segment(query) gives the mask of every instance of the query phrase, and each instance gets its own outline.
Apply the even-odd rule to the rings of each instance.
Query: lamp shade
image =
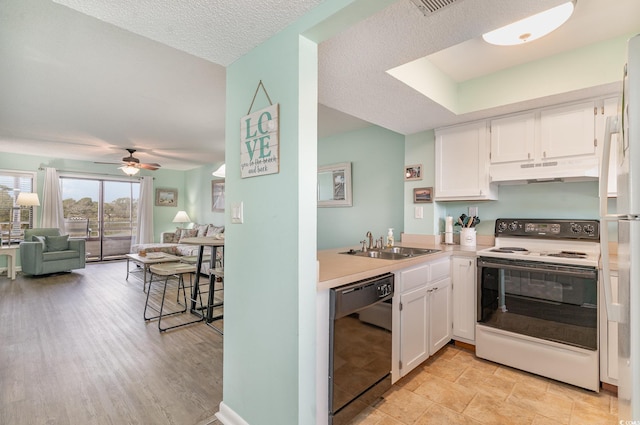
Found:
[[[178,223],[186,223],[191,222],[191,220],[186,212],[187,211],[179,211],[176,215],[173,220],[173,222]]]
[[[40,206],[39,198],[37,193],[34,193],[20,192],[16,200],[16,205],[23,206]]]
[[[222,164],[217,170],[212,173],[212,175],[218,177],[225,178],[226,174],[226,169],[225,164]]]
[[[119,167],[123,172],[129,176],[132,176],[138,173],[139,172],[139,168],[129,165],[124,165],[126,166]]]

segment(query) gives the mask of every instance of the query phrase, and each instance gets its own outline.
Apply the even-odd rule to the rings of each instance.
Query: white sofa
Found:
[[[183,238],[190,237],[210,237],[216,235],[220,235],[224,236],[224,226],[218,226],[211,224],[195,224],[190,228],[177,228],[172,232],[161,232],[161,242],[157,243],[141,244],[132,245],[131,253],[138,253],[143,250],[147,252],[163,252],[178,256],[196,256],[198,253],[199,246],[179,243]],[[210,247],[205,247],[205,259],[210,257]],[[218,257],[220,257],[220,251],[218,251]]]

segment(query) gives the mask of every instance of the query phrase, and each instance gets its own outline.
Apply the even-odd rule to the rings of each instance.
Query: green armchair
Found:
[[[85,239],[69,239],[67,235],[60,235],[59,229],[55,228],[40,228],[38,229],[29,229],[25,230],[24,241],[20,243],[20,255],[22,272],[32,275],[38,275],[69,271],[84,268],[86,260],[85,251]]]

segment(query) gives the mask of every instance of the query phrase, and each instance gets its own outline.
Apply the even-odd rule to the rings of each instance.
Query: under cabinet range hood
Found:
[[[598,180],[599,174],[599,166],[597,158],[593,157],[589,158],[559,158],[542,162],[523,162],[494,164],[489,167],[490,183],[496,183],[500,185],[511,184],[520,184],[538,182],[563,181],[567,182],[576,181],[591,181]]]

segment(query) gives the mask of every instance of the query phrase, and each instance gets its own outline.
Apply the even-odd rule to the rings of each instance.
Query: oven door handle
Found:
[[[511,270],[533,272],[553,272],[553,273],[586,278],[597,278],[597,271],[594,269],[586,269],[578,267],[572,267],[561,265],[553,265],[541,263],[539,264],[534,264],[520,265],[515,263],[507,264],[490,261],[482,258],[478,260],[478,267],[487,267]]]

